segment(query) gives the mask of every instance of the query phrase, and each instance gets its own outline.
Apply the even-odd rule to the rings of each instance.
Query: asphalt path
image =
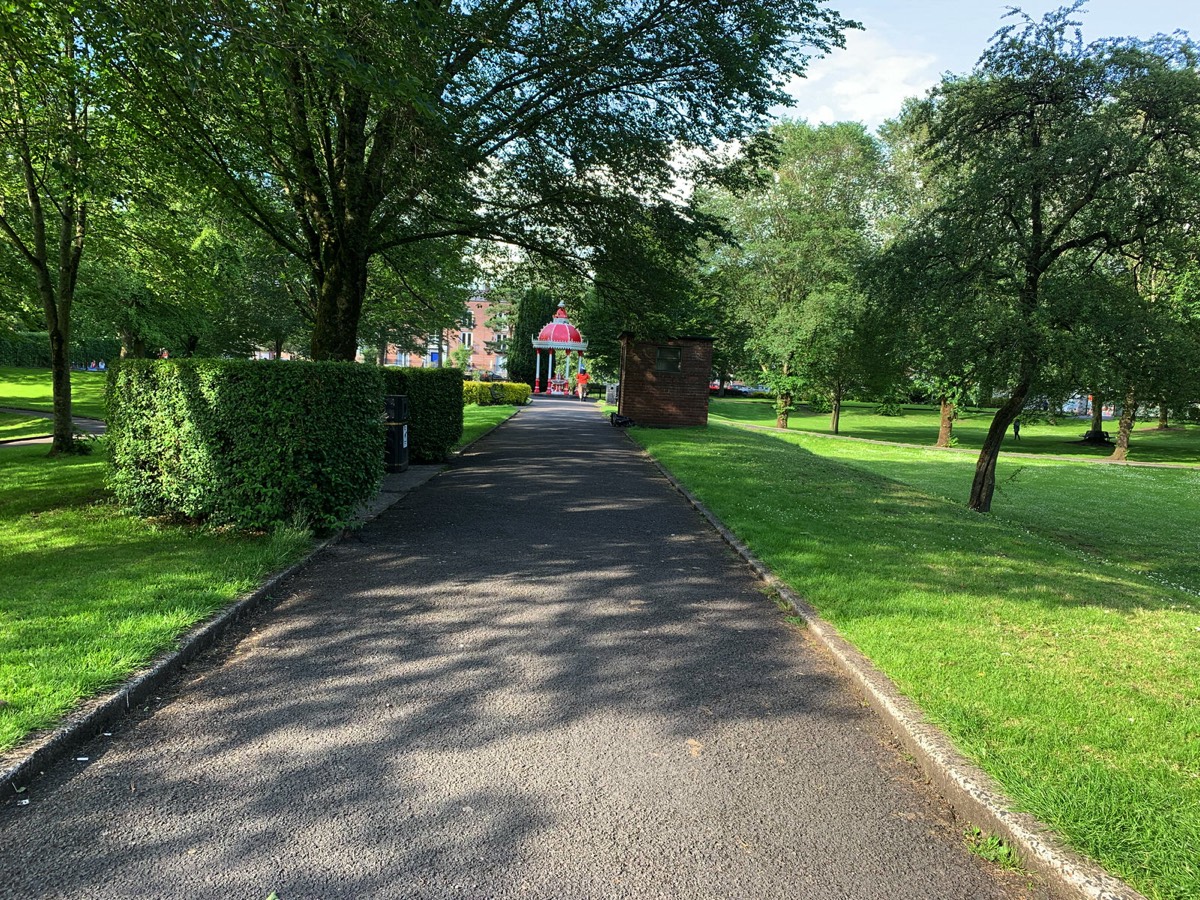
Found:
[[[585,403],[542,399],[290,582],[279,605],[220,647],[160,701],[50,771],[0,808],[0,898],[145,898],[491,898],[993,898],[1022,896],[1025,880],[1000,873],[965,850],[962,833],[829,660],[778,612],[739,560],[626,439]]]

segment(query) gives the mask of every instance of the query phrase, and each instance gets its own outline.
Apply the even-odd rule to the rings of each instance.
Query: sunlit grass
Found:
[[[11,747],[32,731],[51,726],[82,699],[119,681],[175,642],[180,634],[303,553],[311,544],[308,534],[285,530],[269,536],[248,537],[147,522],[119,515],[102,486],[105,461],[102,441],[98,452],[86,457],[47,458],[45,447],[0,448],[0,674],[0,751]]]
[[[469,404],[464,407],[464,413],[463,434],[455,449],[461,449],[480,437],[492,428],[516,414],[519,408],[514,406],[498,405],[481,406],[476,404]]]
[[[0,367],[0,407],[53,411],[51,372],[47,369]],[[72,412],[77,416],[101,419],[105,418],[104,395],[107,374],[74,370],[72,374]]]
[[[0,441],[48,435],[52,432],[52,425],[51,421],[43,417],[26,416],[0,412]]]
[[[939,411],[931,407],[904,407],[901,416],[884,416],[875,412],[876,405],[855,403],[844,406],[840,420],[839,435],[891,442],[932,445],[936,442],[939,426]],[[1091,427],[1089,419],[1059,418],[1056,425],[1028,422],[1022,425],[1020,442],[1014,439],[1011,430],[1007,433],[1002,452],[1049,454],[1101,458],[1109,456],[1113,448],[1080,443],[1081,435]],[[1148,423],[1138,423],[1131,438],[1129,459],[1139,461],[1168,462],[1200,464],[1200,426],[1175,426],[1163,431]],[[763,426],[774,426],[776,420],[772,401],[760,399],[713,398],[710,403],[710,417]],[[955,422],[954,433],[959,448],[979,450],[994,416],[994,410],[967,411]],[[829,413],[813,413],[807,406],[800,405],[789,417],[789,430],[831,434]],[[1106,420],[1104,427],[1115,438],[1118,423]]]
[[[1139,479],[1092,480],[1086,496],[1078,469],[1110,471],[1107,467],[1040,462],[1039,477],[1014,481],[1026,494],[1013,503],[1011,485],[997,502],[1006,512],[984,517],[942,497],[969,468],[921,459],[921,452],[857,444],[855,461],[817,454],[850,444],[792,435],[785,438],[716,425],[697,430],[634,430],[633,435],[679,477],[777,572],[883,669],[1026,809],[1056,827],[1075,845],[1154,898],[1200,897],[1200,603],[1193,593],[1145,576],[1135,557],[1148,566],[1172,560],[1181,584],[1193,591],[1198,583],[1169,546],[1194,540],[1168,524],[1196,516],[1196,473],[1165,473],[1169,485],[1150,489]],[[1140,548],[1121,551],[1122,536],[1105,536],[1104,517],[1091,518],[1097,501],[1114,517],[1151,491],[1164,525],[1145,534]],[[1088,523],[1071,541],[1061,531],[1074,515]],[[881,449],[893,451],[885,463],[863,465],[860,458]],[[1080,480],[1058,483],[1060,471]]]

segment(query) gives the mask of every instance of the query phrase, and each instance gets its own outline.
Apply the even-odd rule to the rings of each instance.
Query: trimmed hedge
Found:
[[[49,337],[45,332],[0,332],[0,365],[33,368],[51,368]],[[72,340],[70,357],[72,364],[78,366],[86,366],[93,361],[106,360],[111,366],[120,357],[120,342],[115,339]]]
[[[384,393],[408,395],[410,411],[409,446],[411,460],[417,462],[439,462],[445,459],[463,435],[463,389],[462,372],[455,368],[389,368],[382,369],[385,386]]]
[[[109,481],[122,507],[142,515],[177,515],[254,530],[292,523],[324,530],[343,525],[376,490],[384,467],[383,383],[377,369],[352,363],[189,359],[181,360],[126,360],[109,372],[108,427],[112,465]]]
[[[521,406],[530,402],[531,390],[528,384],[507,382],[480,382],[470,381],[463,384],[463,405],[475,403],[482,406],[493,405],[508,405]]]

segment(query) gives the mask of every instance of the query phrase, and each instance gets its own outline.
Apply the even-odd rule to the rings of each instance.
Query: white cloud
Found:
[[[869,32],[854,32],[847,36],[847,49],[833,52],[828,58],[812,60],[807,78],[792,80],[787,89],[795,101],[792,107],[780,109],[780,114],[793,118],[803,118],[814,124],[842,121],[862,121],[872,129],[898,114],[905,99],[912,96],[921,96],[941,78],[935,54],[902,51],[883,38]]]

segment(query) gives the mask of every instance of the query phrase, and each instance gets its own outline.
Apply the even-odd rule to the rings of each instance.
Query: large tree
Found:
[[[1071,328],[1070,310],[1055,303],[1072,292],[1046,290],[1058,270],[1069,263],[1085,266],[1193,213],[1189,189],[1200,152],[1200,83],[1191,46],[1165,37],[1147,44],[1126,41],[1083,42],[1072,17],[1082,2],[1035,21],[1016,11],[1017,23],[1000,30],[969,77],[947,77],[922,104],[929,134],[927,148],[942,200],[916,234],[958,286],[958,302],[987,302],[992,330],[1012,369],[1005,401],[995,415],[979,457],[969,502],[970,509],[989,511],[994,490],[996,459],[1006,430],[1018,416],[1053,351],[1056,330]]]
[[[154,135],[311,272],[318,297],[312,351],[316,358],[353,358],[371,258],[445,236],[483,237],[553,254],[595,247],[627,214],[627,203],[659,195],[673,186],[686,148],[708,147],[740,138],[764,122],[789,76],[803,73],[810,56],[840,45],[849,22],[811,0],[632,0],[626,3],[490,0],[467,4],[345,0],[333,3],[230,0],[115,0],[111,57],[131,86],[125,107]],[[290,216],[279,215],[279,196],[285,198]]]
[[[728,220],[731,240],[712,249],[709,265],[720,272],[728,302],[736,309],[746,331],[746,349],[762,370],[755,379],[769,384],[777,395],[778,425],[785,428],[794,394],[803,391],[828,400],[832,407],[831,428],[837,433],[843,397],[868,380],[882,356],[872,344],[873,318],[861,276],[861,266],[879,245],[876,223],[884,211],[886,191],[880,146],[861,125],[850,123],[816,126],[790,121],[772,129],[779,146],[779,160],[761,188],[744,195],[716,193],[706,208]]]
[[[6,242],[29,274],[39,300],[51,350],[54,422],[51,453],[68,453],[76,449],[71,408],[70,355],[73,304],[86,240],[96,202],[112,195],[110,177],[119,154],[111,117],[105,115],[104,79],[88,31],[88,21],[71,4],[8,3],[0,14],[0,152],[6,166],[0,174],[0,240]]]

